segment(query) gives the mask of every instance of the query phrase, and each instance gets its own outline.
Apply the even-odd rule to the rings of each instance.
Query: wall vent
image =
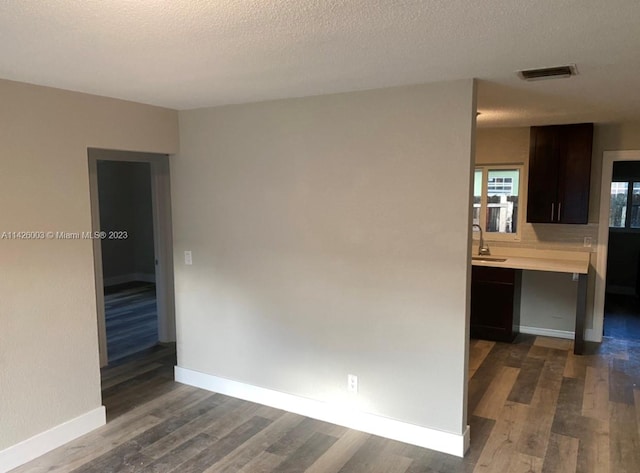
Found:
[[[576,66],[574,64],[570,65],[560,66],[545,68],[518,71],[518,75],[521,79],[531,81],[558,78],[566,78],[577,74]]]

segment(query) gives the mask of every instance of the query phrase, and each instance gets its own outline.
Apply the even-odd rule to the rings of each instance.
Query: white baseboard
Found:
[[[546,336],[573,340],[575,332],[569,331],[563,331],[559,330],[538,328],[536,327],[520,326],[520,332],[526,334]],[[591,342],[602,342],[602,334],[598,336],[593,329],[586,329],[584,339]]]
[[[103,285],[106,287],[137,281],[155,283],[155,273],[131,273],[122,275],[110,277],[103,280]]]
[[[415,425],[368,413],[357,411],[340,406],[230,380],[175,366],[175,381],[245,400],[276,408],[383,437],[434,450],[457,456],[462,458],[469,446],[469,426],[466,427],[465,432],[461,435]]]
[[[106,420],[105,407],[101,406],[78,417],[63,423],[12,446],[0,451],[0,473],[5,473],[32,460],[105,424]]]
[[[536,335],[560,338],[573,340],[574,338],[575,332],[571,331],[567,331],[534,327],[526,326],[520,326],[519,332],[526,334]]]

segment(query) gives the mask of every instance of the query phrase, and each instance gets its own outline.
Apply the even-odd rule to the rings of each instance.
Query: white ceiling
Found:
[[[482,79],[478,93],[481,125],[523,125],[577,121],[607,121],[640,117],[640,0],[197,0],[1,0],[0,5],[0,78],[16,80],[181,109],[475,77]],[[580,73],[576,78],[526,83],[516,77],[516,70],[559,65],[575,62]]]

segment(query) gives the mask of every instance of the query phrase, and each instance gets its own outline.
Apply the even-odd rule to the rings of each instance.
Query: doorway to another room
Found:
[[[141,351],[155,346],[158,342],[158,322],[156,296],[156,284],[150,163],[144,162],[110,161],[102,160],[97,162],[100,223],[100,231],[107,235],[101,241],[103,284],[108,360],[111,364]]]
[[[141,354],[174,344],[175,340],[175,321],[174,312],[168,157],[156,154],[94,149],[89,149],[89,162],[93,235],[100,235],[93,239],[100,356],[101,367],[119,365]]]
[[[640,161],[615,161],[613,165],[610,189],[609,220],[605,302],[604,309],[604,336],[619,339],[640,340]]]

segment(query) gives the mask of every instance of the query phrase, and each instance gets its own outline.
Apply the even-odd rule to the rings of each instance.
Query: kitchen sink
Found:
[[[473,256],[472,259],[474,261],[495,262],[504,262],[508,259],[507,258],[501,257],[481,256]]]

